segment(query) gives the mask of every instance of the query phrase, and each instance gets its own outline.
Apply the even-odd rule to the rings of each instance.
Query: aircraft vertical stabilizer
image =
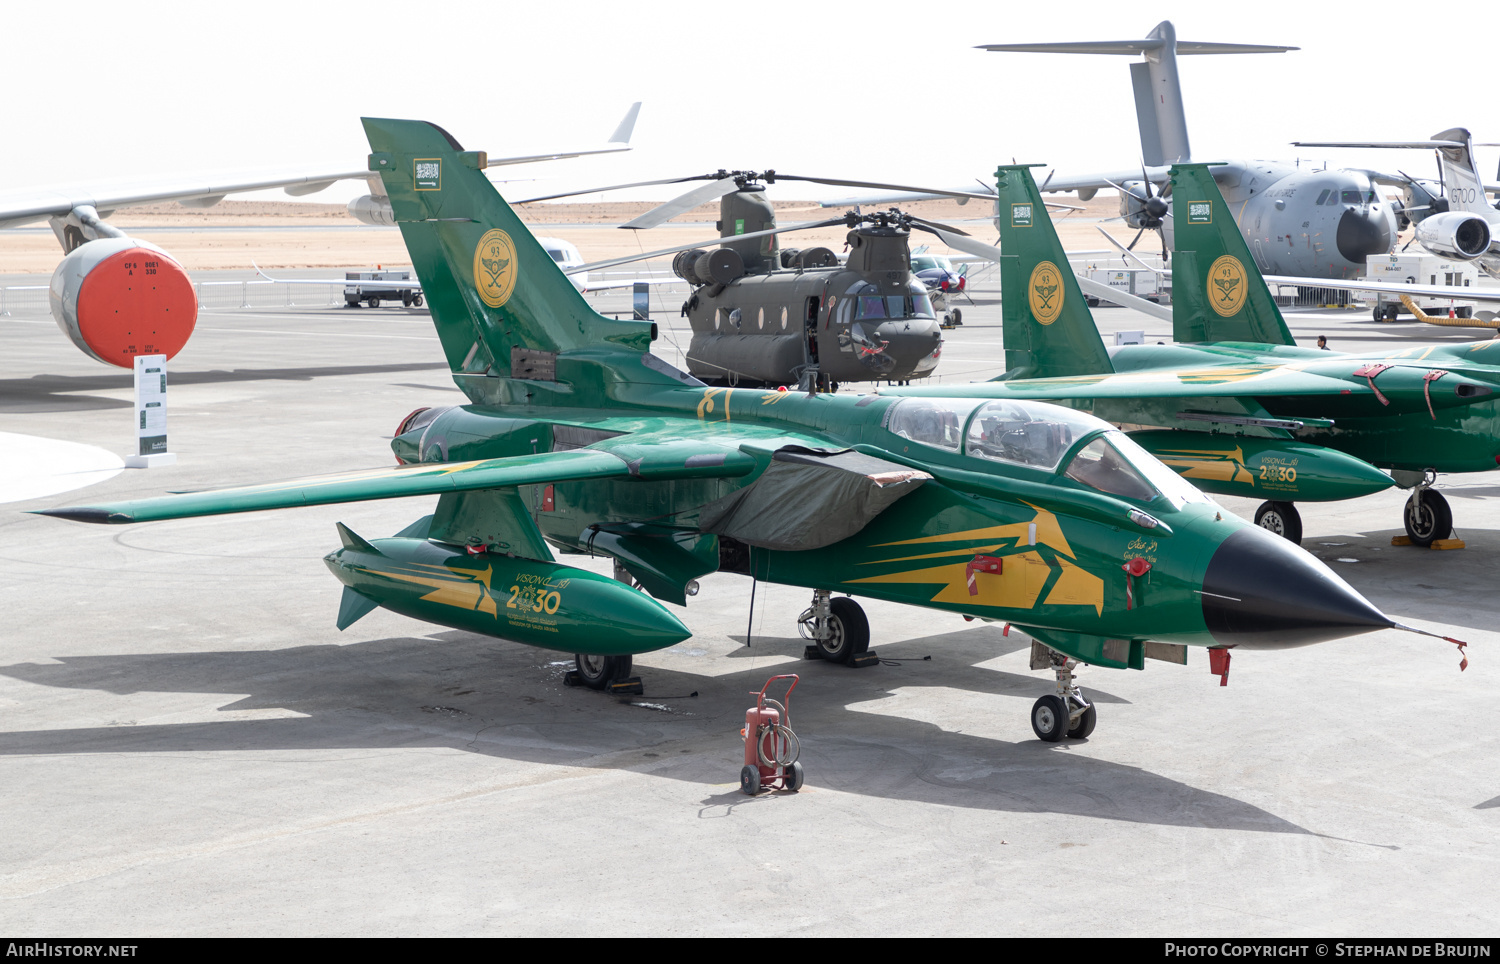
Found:
[[[464,385],[465,376],[557,380],[559,354],[586,349],[609,348],[638,354],[648,352],[654,325],[606,318],[596,313],[484,176],[485,153],[465,150],[447,132],[429,122],[368,118],[362,120],[372,149],[369,165],[382,179],[455,378]],[[642,378],[650,373],[644,366],[634,365]]]
[[[1287,345],[1295,344],[1233,217],[1206,164],[1178,164],[1171,171],[1174,230],[1173,277],[1173,313],[1174,341],[1185,343],[1235,341]]]
[[[1114,369],[1029,169],[1025,166],[1001,166],[997,171],[997,200],[1001,237],[1001,269],[1003,298],[1003,336],[1006,355],[1007,378],[1067,376],[1109,373]],[[1025,297],[1011,297],[1011,292],[1025,292]]]
[[[1155,166],[1190,160],[1191,154],[1176,61],[1177,55],[1275,53],[1299,49],[1286,46],[1177,41],[1174,26],[1170,21],[1162,21],[1144,39],[1112,41],[982,45],[980,49],[999,52],[1025,52],[1112,55],[1143,55],[1145,60],[1130,66],[1144,165]]]

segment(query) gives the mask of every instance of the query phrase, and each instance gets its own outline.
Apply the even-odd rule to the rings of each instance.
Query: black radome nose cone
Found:
[[[1389,225],[1379,211],[1351,209],[1346,209],[1338,224],[1336,234],[1336,245],[1339,252],[1346,260],[1364,268],[1369,255],[1387,253],[1390,249],[1391,239]]]
[[[1204,621],[1218,643],[1249,648],[1280,648],[1312,644],[1394,626],[1393,622],[1319,560],[1299,547],[1259,527],[1246,527],[1231,534],[1214,552],[1204,576],[1202,602]]]

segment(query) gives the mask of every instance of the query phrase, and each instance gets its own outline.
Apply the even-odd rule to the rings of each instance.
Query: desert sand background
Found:
[[[409,261],[398,229],[363,225],[351,218],[342,204],[227,200],[207,210],[187,209],[174,202],[122,209],[109,220],[133,237],[159,244],[190,271],[250,269],[253,263],[265,269],[348,268],[406,265]],[[587,261],[602,260],[715,237],[718,203],[700,206],[651,231],[610,230],[655,206],[653,202],[592,202],[542,203],[519,206],[520,215],[538,235],[562,238],[576,245]],[[0,274],[47,274],[57,267],[60,247],[45,221],[29,228],[0,231]],[[996,241],[992,206],[977,200],[961,206],[951,199],[903,203],[902,209],[924,218],[954,225],[988,244]],[[1107,248],[1094,226],[1119,214],[1117,197],[1096,197],[1081,211],[1053,211],[1059,234],[1069,251]],[[781,225],[837,217],[841,209],[823,209],[813,201],[774,201]],[[784,235],[783,246],[804,248],[819,244],[842,250],[846,228],[838,226]],[[926,245],[943,254],[950,250],[933,236],[914,232],[912,246]],[[1102,225],[1125,243],[1136,233],[1113,220]],[[1157,250],[1149,236],[1137,248],[1147,253]],[[1077,204],[1076,199],[1062,195],[1061,203]]]

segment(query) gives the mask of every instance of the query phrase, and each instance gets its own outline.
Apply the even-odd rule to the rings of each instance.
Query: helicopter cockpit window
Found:
[[[972,456],[1048,469],[1054,469],[1076,439],[1108,427],[1107,423],[1087,414],[1058,406],[1009,400],[989,402],[976,413],[969,426],[966,453]]]
[[[855,297],[856,309],[854,320],[872,320],[899,319],[915,317],[934,317],[930,300],[925,291],[913,291],[905,294],[883,296],[875,294],[860,294]]]
[[[888,410],[886,426],[892,433],[914,441],[955,451],[959,450],[963,435],[963,426],[969,415],[979,404],[978,400],[950,398],[924,398],[908,397],[900,400]]]
[[[1073,459],[1065,472],[1066,476],[1103,492],[1143,502],[1151,502],[1162,497],[1176,508],[1190,502],[1209,503],[1211,499],[1154,457],[1126,435],[1117,431],[1111,431],[1085,446]]]

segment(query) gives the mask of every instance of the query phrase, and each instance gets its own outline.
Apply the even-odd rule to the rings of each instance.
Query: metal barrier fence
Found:
[[[343,284],[294,284],[260,280],[242,281],[201,282],[193,284],[200,308],[327,307],[344,304]],[[20,285],[16,286],[0,286],[0,317],[9,316],[16,312],[41,314],[49,311],[49,285]]]

